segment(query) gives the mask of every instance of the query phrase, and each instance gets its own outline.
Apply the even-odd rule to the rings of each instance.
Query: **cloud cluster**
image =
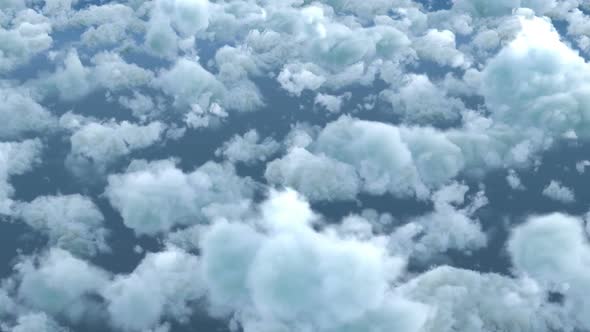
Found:
[[[152,235],[162,232],[170,231],[176,225],[189,225],[207,221],[208,216],[241,214],[244,205],[251,199],[254,189],[254,183],[248,178],[239,178],[231,164],[220,164],[209,162],[189,173],[185,173],[175,165],[174,160],[166,160],[150,162],[139,160],[131,163],[126,172],[121,174],[114,174],[109,176],[105,194],[112,204],[120,213],[126,226],[132,229],[138,234],[145,234]]]
[[[0,0],[0,311],[0,330],[14,332],[87,330],[145,332],[210,329],[209,323],[244,332],[388,332],[521,332],[584,331],[590,329],[587,294],[590,289],[588,226],[577,214],[588,209],[583,181],[590,114],[590,6],[581,0],[372,0],[360,1],[338,0],[126,0],[91,3],[74,0]]]

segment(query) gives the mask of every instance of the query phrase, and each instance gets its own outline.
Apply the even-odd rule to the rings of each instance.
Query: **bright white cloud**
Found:
[[[407,331],[418,331],[426,318],[426,307],[405,300],[389,292],[389,283],[399,276],[404,264],[403,259],[390,256],[378,244],[352,239],[342,239],[331,233],[316,232],[310,226],[311,210],[304,204],[296,203],[298,198],[288,191],[272,195],[267,204],[271,206],[273,211],[280,209],[280,214],[265,212],[262,232],[244,224],[223,222],[213,225],[202,239],[204,278],[210,290],[211,301],[218,306],[235,311],[236,318],[247,332],[257,328],[267,332],[280,327],[285,332],[306,329],[316,331],[350,331],[371,328],[382,330],[403,328]],[[307,208],[307,213],[293,213]]]

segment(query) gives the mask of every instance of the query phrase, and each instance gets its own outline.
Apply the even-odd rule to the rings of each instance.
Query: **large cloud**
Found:
[[[564,307],[570,316],[571,325],[586,329],[590,327],[590,321],[588,317],[588,299],[584,296],[590,288],[589,267],[588,256],[590,252],[590,248],[581,219],[559,213],[530,218],[526,223],[515,229],[508,244],[508,249],[511,255],[513,263],[517,271],[528,275],[537,280],[549,289],[560,292],[564,295]]]
[[[325,127],[310,148],[314,155],[302,150],[293,150],[285,158],[269,163],[266,176],[273,182],[292,186],[315,199],[344,199],[353,197],[355,189],[375,195],[390,193],[399,197],[410,197],[427,198],[431,188],[435,188],[444,184],[454,177],[464,168],[464,157],[461,149],[446,137],[445,133],[431,128],[419,127],[400,127],[372,121],[364,121],[344,116]],[[299,178],[299,174],[303,169],[312,174],[319,169],[326,170],[331,168],[338,171],[330,176],[323,176],[320,182],[311,181],[309,176]],[[337,186],[338,178],[344,179],[345,186]],[[326,182],[332,185],[322,187]]]
[[[398,277],[403,267],[403,259],[389,255],[378,244],[352,239],[342,239],[331,233],[316,232],[310,227],[313,217],[309,207],[291,191],[280,193],[272,193],[269,201],[263,204],[262,231],[258,231],[248,225],[224,222],[214,224],[202,239],[204,278],[210,290],[211,300],[215,305],[235,311],[236,317],[246,331],[273,331],[279,328],[286,331],[309,329],[315,331],[340,331],[372,329],[379,331],[402,329],[406,331],[418,331],[425,319],[427,308],[416,303],[412,303],[390,293],[389,283]]]
[[[533,127],[544,131],[546,135],[559,136],[572,129],[579,137],[588,137],[588,106],[590,102],[588,98],[590,67],[581,56],[560,40],[560,36],[548,20],[540,18],[520,18],[522,30],[514,40],[489,62],[484,71],[481,89],[486,103],[492,111],[492,118],[515,127],[526,129]]]

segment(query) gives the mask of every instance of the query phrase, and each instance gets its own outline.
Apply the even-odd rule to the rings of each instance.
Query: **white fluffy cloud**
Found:
[[[0,72],[7,72],[27,63],[33,56],[49,49],[53,45],[53,40],[50,34],[52,30],[51,24],[47,18],[31,9],[27,9],[19,12],[17,16],[12,20],[11,25],[7,30],[0,25]]]
[[[465,107],[462,101],[456,98],[446,96],[443,90],[432,83],[426,75],[409,75],[407,78],[407,83],[395,92],[387,91],[384,95],[385,99],[392,104],[393,112],[400,115],[405,123],[449,125],[458,122]]]
[[[224,88],[214,75],[202,67],[199,61],[181,58],[170,68],[160,73],[154,84],[167,94],[172,97],[176,106],[181,107],[188,107],[196,105],[207,110],[212,102],[219,101],[223,98]]]
[[[207,28],[209,24],[209,10],[210,5],[208,0],[197,0],[193,1],[183,0],[177,0],[173,1],[154,1],[152,7],[145,37],[146,46],[148,50],[157,55],[172,58],[176,56],[181,42],[181,38],[191,37]]]
[[[559,136],[569,131],[575,132],[578,137],[588,137],[588,119],[587,112],[590,101],[588,97],[588,77],[590,77],[590,65],[574,51],[561,41],[559,35],[550,22],[542,18],[520,18],[522,29],[516,38],[495,57],[490,61],[483,72],[483,78],[481,89],[486,103],[492,111],[492,119],[523,129],[538,128],[553,137]]]
[[[79,255],[92,256],[109,250],[106,240],[108,232],[104,225],[104,217],[95,204],[88,198],[77,194],[72,195],[54,196],[40,196],[29,202],[18,202],[14,207],[14,216],[21,219],[35,230],[49,237],[49,246],[62,248]]]
[[[135,269],[132,273],[116,277],[102,292],[108,304],[108,310],[112,323],[116,327],[126,331],[145,331],[150,328],[156,327],[163,317],[168,316],[181,321],[189,316],[192,312],[190,303],[203,295],[202,284],[199,279],[198,272],[198,258],[176,248],[170,248],[161,252],[148,254]]]
[[[319,135],[312,148],[315,153],[322,153],[336,160],[353,166],[362,180],[362,187],[364,191],[374,194],[382,194],[387,192],[400,196],[410,196],[425,197],[428,193],[430,187],[440,186],[455,176],[462,170],[464,161],[461,149],[449,140],[443,133],[431,128],[413,127],[398,127],[382,123],[358,120],[347,117],[341,117],[340,119],[327,125]]]
[[[36,139],[34,140],[28,140],[20,142],[0,142],[0,214],[10,214],[13,202],[11,198],[14,193],[14,188],[10,185],[9,180],[11,176],[23,174],[30,170],[39,163],[41,153],[42,145],[40,141]]]
[[[10,329],[11,332],[66,332],[69,330],[57,324],[51,317],[44,313],[32,313],[23,315],[18,318],[17,324]]]
[[[469,65],[465,57],[456,47],[456,41],[454,33],[449,30],[443,30],[431,29],[426,34],[415,41],[414,46],[419,56],[424,59],[432,61],[442,66],[459,67],[464,67]]]
[[[28,259],[18,264],[16,268],[21,282],[18,287],[18,298],[30,307],[43,311],[57,317],[61,317],[74,321],[79,321],[90,318],[95,318],[98,312],[99,304],[88,295],[98,294],[99,290],[107,284],[109,277],[107,273],[74,256],[65,250],[54,248],[37,259]]]
[[[455,206],[463,204],[468,187],[464,185],[459,185],[455,183],[441,189],[433,194],[434,211],[426,215],[414,219],[395,230],[390,239],[390,245],[393,250],[406,253],[421,262],[427,262],[434,256],[453,250],[468,253],[485,247],[487,243],[487,236],[482,230],[478,220],[472,219],[472,214],[484,204],[488,203],[486,199],[476,195],[472,200],[469,205],[461,209]]]
[[[0,137],[4,139],[11,139],[18,138],[23,135],[34,133],[42,133],[54,128],[57,124],[57,120],[49,111],[34,100],[24,92],[8,88],[0,88]]]
[[[542,194],[547,197],[553,200],[564,203],[571,203],[575,202],[575,195],[571,188],[563,186],[559,181],[553,180],[543,189]]]
[[[262,232],[245,224],[222,222],[213,225],[202,240],[204,278],[210,290],[211,300],[215,305],[235,311],[235,317],[246,331],[273,331],[279,328],[285,331],[308,329],[315,331],[350,331],[369,328],[381,331],[401,328],[405,331],[418,331],[426,318],[427,308],[417,303],[412,303],[389,292],[389,283],[399,276],[404,264],[403,259],[390,256],[378,244],[351,239],[342,239],[331,233],[316,232],[310,226],[312,214],[305,204],[297,203],[298,198],[288,191],[283,193],[273,193],[263,210]]]
[[[205,217],[212,214],[231,215],[240,212],[243,207],[243,203],[250,200],[253,192],[253,182],[248,178],[242,178],[236,175],[234,168],[229,164],[219,164],[208,162],[192,172],[186,174],[170,160],[164,160],[150,163],[143,161],[132,162],[126,173],[108,176],[108,184],[105,193],[113,206],[121,213],[125,225],[133,230],[138,234],[145,234],[152,235],[170,230],[175,226],[195,224],[206,221]]]
[[[80,176],[84,176],[86,172],[94,171],[100,174],[104,173],[111,165],[119,159],[126,156],[135,151],[146,148],[157,143],[162,137],[166,126],[159,122],[153,122],[146,125],[138,125],[125,121],[120,123],[110,122],[103,123],[89,122],[76,129],[70,138],[71,150],[66,159],[66,166],[76,174]]]
[[[256,130],[249,130],[249,131],[240,136],[241,135],[236,135],[227,142],[220,148],[216,150],[216,155],[224,156],[226,159],[233,163],[239,162],[250,165],[265,161],[280,149],[280,144],[271,138],[260,139],[260,136]]]
[[[268,163],[265,172],[265,177],[270,183],[295,188],[306,196],[309,200],[350,200],[355,198],[360,189],[361,181],[355,170],[352,166],[327,157],[324,155],[315,155],[304,149],[295,147],[286,156]]]
[[[495,274],[481,274],[477,272],[442,266],[433,269],[418,276],[400,287],[400,292],[408,298],[428,304],[436,308],[433,315],[429,319],[424,330],[445,332],[458,331],[462,332],[475,331],[516,331],[521,332],[550,331],[554,328],[561,328],[558,315],[553,313],[552,306],[545,302],[545,293],[534,281],[525,279],[513,279]]]
[[[564,294],[564,308],[568,314],[570,325],[586,329],[590,326],[588,318],[588,300],[584,295],[590,288],[588,256],[590,248],[581,219],[558,213],[548,215],[530,218],[527,222],[514,230],[508,246],[515,268],[522,273],[529,275],[550,289],[556,290]]]

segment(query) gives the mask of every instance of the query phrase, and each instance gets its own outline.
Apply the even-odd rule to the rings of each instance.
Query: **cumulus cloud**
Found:
[[[54,248],[37,258],[27,259],[20,263],[16,267],[20,281],[17,292],[17,297],[27,305],[38,310],[41,310],[54,316],[65,318],[71,321],[79,322],[86,319],[96,319],[99,312],[99,303],[90,295],[98,293],[100,289],[106,285],[109,277],[107,273],[74,256],[65,250]]]
[[[157,87],[161,88],[163,92],[172,97],[176,106],[181,107],[189,107],[192,105],[197,105],[204,109],[208,109],[210,104],[223,98],[224,88],[214,75],[201,66],[199,62],[194,60],[181,58],[170,68],[160,73],[153,84]]]
[[[443,133],[431,128],[417,127],[399,127],[378,122],[364,121],[342,116],[340,119],[328,124],[320,133],[312,148],[313,152],[321,153],[340,162],[353,166],[358,174],[362,182],[362,190],[372,194],[382,194],[387,192],[399,196],[409,196],[426,197],[431,187],[440,186],[455,176],[462,170],[464,162],[461,149],[449,140]]]
[[[111,165],[121,158],[127,156],[133,152],[139,150],[144,149],[155,144],[162,139],[163,133],[165,129],[165,125],[160,122],[153,122],[146,125],[139,125],[125,121],[120,123],[110,122],[103,123],[93,122],[87,123],[76,129],[70,138],[71,150],[67,157],[66,162],[67,167],[77,175],[82,177],[93,171],[99,174],[106,172]]]
[[[19,202],[15,204],[13,215],[26,223],[32,228],[48,237],[50,246],[62,248],[79,255],[88,256],[93,256],[101,252],[110,251],[106,239],[108,231],[104,226],[104,217],[98,208],[89,198],[78,194],[73,195],[53,196],[40,196],[29,202]]]
[[[306,196],[309,200],[349,200],[354,199],[360,190],[361,181],[355,170],[352,166],[330,158],[324,155],[314,155],[305,149],[296,147],[290,151],[287,155],[282,158],[273,161],[267,164],[265,173],[265,177],[270,183],[295,188]]]
[[[0,72],[6,73],[28,63],[32,57],[48,49],[53,45],[53,40],[51,36],[52,28],[50,21],[44,16],[31,9],[27,9],[18,12],[17,16],[12,20],[11,25],[7,30],[4,26],[0,26]]]
[[[191,313],[190,303],[202,296],[203,290],[198,274],[199,262],[197,257],[175,248],[170,248],[161,252],[147,254],[133,272],[127,275],[121,275],[114,279],[102,292],[108,304],[107,308],[113,325],[125,331],[145,331],[150,328],[157,327],[162,317],[168,316],[181,321],[187,318]]]
[[[14,189],[9,182],[11,176],[23,174],[29,171],[39,163],[41,154],[42,144],[38,139],[19,142],[0,142],[0,214],[10,215],[13,202],[11,198],[14,193]]]
[[[157,55],[173,58],[177,53],[182,37],[186,37],[193,36],[207,28],[209,23],[209,0],[203,0],[192,1],[182,0],[176,0],[171,2],[165,1],[155,1],[152,7],[145,37],[146,46],[148,50]]]
[[[8,88],[0,88],[0,137],[4,139],[15,139],[28,134],[37,133],[43,133],[55,128],[57,124],[57,120],[47,109],[31,98],[26,92]]]
[[[522,29],[516,38],[495,57],[490,61],[484,70],[481,88],[486,103],[492,111],[492,118],[515,127],[527,129],[532,127],[537,128],[554,137],[573,131],[580,137],[587,136],[586,114],[587,96],[587,78],[590,74],[590,67],[580,55],[562,42],[559,35],[550,22],[542,18],[519,18]],[[536,78],[530,82],[531,77]]]
[[[391,103],[394,113],[400,115],[406,123],[447,125],[457,123],[461,116],[461,112],[465,109],[463,102],[456,98],[446,96],[442,90],[431,82],[426,75],[411,75],[407,77],[407,83],[396,92],[390,91],[386,91],[383,96],[387,101]]]
[[[280,149],[280,144],[270,137],[263,140],[260,139],[260,136],[256,130],[250,130],[242,135],[237,135],[225,143],[222,147],[216,150],[216,154],[223,156],[232,163],[241,162],[250,165],[265,161]]]
[[[314,104],[320,105],[327,110],[332,113],[339,113],[344,103],[351,97],[352,93],[347,93],[337,96],[326,94],[321,94],[321,93],[316,96],[314,100]]]
[[[520,178],[517,173],[513,170],[511,169],[506,177],[507,182],[510,187],[515,190],[524,190],[525,188]]]
[[[588,263],[587,259],[590,248],[581,219],[559,213],[555,213],[545,216],[531,217],[527,222],[514,230],[508,246],[515,268],[522,273],[529,275],[550,289],[558,291],[564,294],[565,308],[573,325],[588,329],[589,323],[587,313],[587,300],[583,295],[590,285],[588,277]]]
[[[545,302],[545,294],[542,290],[533,280],[525,279],[512,279],[496,274],[482,274],[473,271],[458,269],[446,266],[441,266],[424,273],[406,283],[400,287],[400,292],[411,299],[421,301],[437,308],[433,315],[429,317],[425,330],[430,331],[510,331],[549,331],[563,327],[560,323],[560,317],[555,308]]]
[[[306,66],[311,68],[307,69],[305,65],[297,64],[292,64],[285,66],[278,76],[277,79],[283,89],[294,95],[299,96],[305,90],[317,90],[326,80],[321,74],[317,74],[312,71],[312,66]]]
[[[543,189],[542,194],[547,197],[553,200],[564,203],[571,203],[575,202],[575,194],[570,188],[563,186],[559,181],[553,180]]]
[[[61,326],[45,313],[31,313],[19,317],[16,325],[11,328],[10,331],[15,332],[66,332],[70,330]]]
[[[587,144],[590,66],[574,47],[584,54],[590,50],[589,6],[578,0],[455,0],[451,1],[371,0],[274,1],[138,0],[89,4],[74,0],[0,0],[0,205],[0,214],[11,238],[0,259],[8,259],[0,283],[0,330],[22,332],[91,329],[156,332],[209,328],[201,325],[201,314],[243,332],[353,332],[362,331],[453,332],[494,331],[531,332],[590,330],[588,306],[588,242],[581,218],[561,214],[515,217],[516,210],[536,212],[535,200],[523,199],[517,208],[503,200],[514,189],[519,197],[540,196],[524,187],[520,175],[531,187],[553,159],[543,153],[565,141],[567,162]],[[563,211],[574,211],[586,202],[575,171],[567,173],[569,188],[549,180],[542,194],[561,203]],[[81,180],[107,180],[103,187],[84,181],[62,181],[68,170]],[[477,272],[484,257],[487,268],[504,274]],[[113,108],[101,113],[94,106]],[[117,272],[102,268],[117,265]],[[586,162],[575,165],[580,173]]]
[[[444,30],[430,29],[426,34],[415,41],[414,46],[419,56],[424,59],[432,61],[442,66],[459,67],[464,67],[469,65],[465,57],[460,51],[456,49],[456,41],[454,33],[449,30]]]
[[[390,245],[395,251],[404,252],[420,262],[427,262],[437,255],[446,253],[451,250],[469,254],[469,253],[487,246],[487,237],[477,219],[472,219],[472,213],[487,203],[486,198],[482,202],[480,196],[475,196],[468,206],[460,209],[456,206],[464,203],[466,193],[469,187],[455,183],[441,189],[433,194],[434,212],[414,219],[395,230],[390,239]]]
[[[163,160],[154,162],[136,161],[132,162],[125,173],[110,175],[108,179],[108,185],[105,190],[105,194],[111,203],[120,213],[126,226],[132,229],[138,234],[153,235],[171,230],[174,226],[189,225],[207,221],[205,217],[211,214],[231,215],[242,212],[243,207],[242,203],[249,201],[253,193],[254,187],[252,180],[248,178],[242,178],[237,175],[233,166],[229,164],[220,164],[209,162],[189,173],[185,173],[175,165],[173,160]]]
[[[351,239],[341,239],[333,234],[316,232],[311,228],[310,219],[313,215],[305,204],[297,203],[297,197],[288,192],[272,194],[268,203],[272,212],[280,208],[281,213],[263,213],[263,232],[245,224],[223,222],[213,225],[202,240],[204,278],[210,289],[211,302],[234,312],[234,316],[246,331],[271,331],[279,328],[286,331],[309,329],[316,331],[334,331],[366,329],[370,326],[384,330],[401,328],[407,331],[419,331],[426,317],[427,308],[417,303],[410,302],[389,292],[389,285],[401,272],[404,264],[403,259],[389,255],[378,244]]]

